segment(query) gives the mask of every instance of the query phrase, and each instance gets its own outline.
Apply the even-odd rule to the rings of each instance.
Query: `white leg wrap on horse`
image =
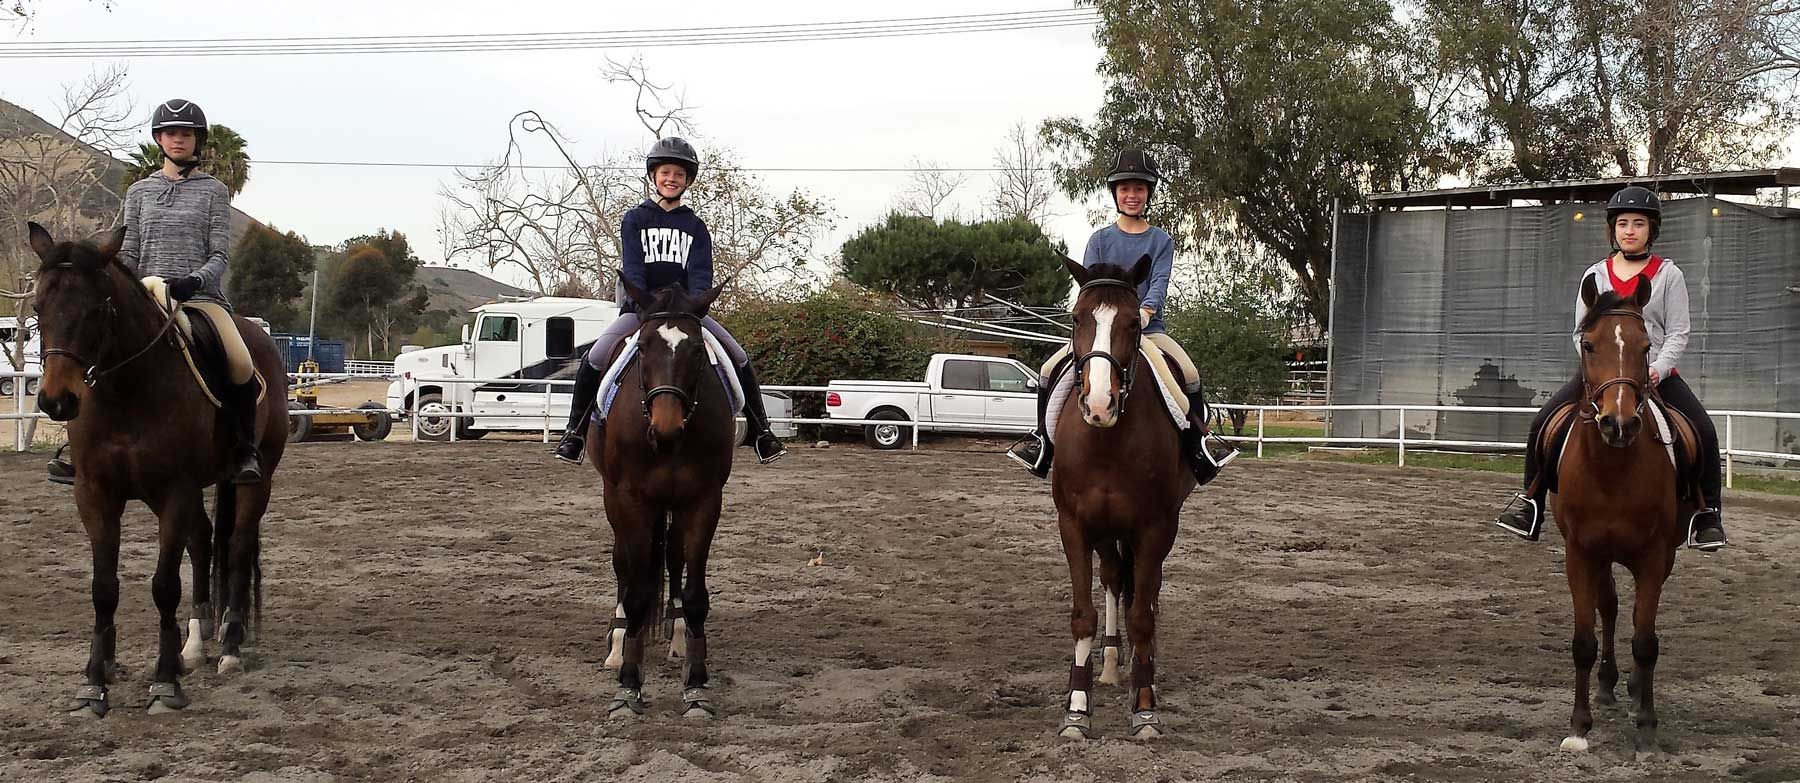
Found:
[[[205,663],[205,641],[201,631],[201,619],[193,618],[188,621],[188,637],[181,654],[185,672],[193,672]]]
[[[609,634],[609,653],[603,664],[604,669],[615,670],[621,667],[623,663],[623,646],[625,635],[625,627],[612,628]],[[616,606],[615,618],[622,621],[626,617],[622,604]]]
[[[1118,645],[1108,644],[1103,647],[1103,662],[1099,682],[1108,685],[1119,685],[1122,681],[1119,668],[1120,650]],[[1105,613],[1105,637],[1109,640],[1118,637],[1118,618],[1119,598],[1111,591],[1107,589],[1104,593]]]

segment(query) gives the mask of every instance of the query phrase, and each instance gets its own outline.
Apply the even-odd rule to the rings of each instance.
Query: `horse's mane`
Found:
[[[1606,316],[1608,312],[1617,309],[1626,309],[1633,310],[1637,309],[1632,300],[1614,291],[1610,290],[1602,293],[1594,303],[1588,309],[1578,327],[1579,331],[1585,332],[1593,328],[1598,323],[1599,319]]]
[[[692,298],[681,285],[670,285],[655,290],[649,293],[647,302],[639,302],[642,318],[672,313],[689,313],[694,310]]]

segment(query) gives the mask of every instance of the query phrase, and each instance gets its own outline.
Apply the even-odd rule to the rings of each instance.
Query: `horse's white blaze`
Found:
[[[665,324],[658,327],[656,333],[660,336],[670,345],[671,349],[678,347],[680,343],[688,337],[687,333],[671,325]]]
[[[1625,359],[1626,343],[1623,334],[1623,329],[1622,324],[1615,324],[1615,343],[1619,350],[1619,356],[1620,368],[1622,372]],[[1623,390],[1622,386],[1616,391],[1615,402],[1615,406],[1622,410],[1623,406],[1622,394]]]
[[[1112,371],[1109,362],[1099,356],[1089,359],[1085,373],[1087,405],[1089,413],[1097,417],[1104,418],[1110,415],[1110,390]],[[1088,352],[1110,355],[1114,325],[1118,315],[1118,309],[1111,305],[1101,305],[1094,309],[1095,332]]]

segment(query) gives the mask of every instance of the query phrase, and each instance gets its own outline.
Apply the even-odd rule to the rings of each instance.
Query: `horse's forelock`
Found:
[[[1615,291],[1610,290],[1601,294],[1592,306],[1588,308],[1578,329],[1583,332],[1591,330],[1611,311],[1621,309],[1637,311],[1638,307],[1633,300]]]

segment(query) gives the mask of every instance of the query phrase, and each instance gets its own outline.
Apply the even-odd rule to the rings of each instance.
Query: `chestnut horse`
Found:
[[[1129,271],[1109,264],[1088,268],[1065,258],[1065,268],[1081,287],[1074,306],[1073,356],[1078,388],[1054,414],[1057,422],[1052,492],[1073,587],[1072,630],[1075,646],[1066,712],[1059,732],[1066,738],[1088,738],[1092,731],[1089,695],[1092,685],[1090,661],[1098,619],[1092,596],[1092,555],[1098,556],[1106,603],[1106,631],[1102,683],[1117,684],[1117,613],[1125,611],[1132,651],[1130,725],[1132,736],[1147,738],[1161,735],[1154,688],[1155,632],[1163,563],[1175,542],[1181,505],[1196,487],[1196,479],[1181,458],[1178,433],[1155,386],[1154,373],[1139,352],[1141,338],[1138,285],[1150,275],[1150,260],[1146,255]]]
[[[1614,651],[1618,596],[1611,565],[1623,564],[1635,578],[1632,650],[1635,665],[1628,688],[1637,700],[1637,752],[1656,753],[1658,719],[1654,707],[1654,671],[1660,653],[1656,625],[1660,595],[1685,535],[1681,523],[1694,509],[1681,510],[1676,471],[1664,444],[1642,434],[1646,428],[1661,434],[1651,417],[1648,352],[1650,344],[1642,312],[1652,290],[1650,281],[1640,276],[1630,299],[1613,292],[1599,293],[1592,277],[1584,281],[1580,296],[1589,309],[1579,328],[1584,394],[1578,418],[1561,459],[1553,511],[1566,545],[1566,573],[1574,610],[1573,657],[1576,673],[1571,735],[1561,745],[1566,751],[1586,751],[1593,722],[1589,701],[1590,672],[1599,658],[1599,702],[1612,705],[1618,674]],[[1596,611],[1603,622],[1603,644],[1595,639]]]
[[[75,464],[74,500],[91,546],[95,619],[84,686],[78,689],[71,714],[103,717],[109,709],[107,687],[116,675],[114,614],[119,600],[118,562],[122,511],[128,500],[142,500],[158,517],[158,556],[151,589],[160,617],[157,661],[149,692],[152,715],[180,709],[189,703],[179,684],[180,675],[205,663],[205,641],[215,620],[221,623],[220,674],[241,670],[246,611],[260,608],[260,521],[268,506],[273,476],[286,446],[286,377],[274,343],[263,330],[240,317],[237,322],[255,365],[268,387],[262,399],[259,448],[264,481],[256,485],[234,485],[224,475],[231,466],[232,435],[182,355],[173,316],[156,303],[136,276],[116,259],[125,235],[122,227],[101,235],[97,241],[57,242],[35,222],[29,226],[29,244],[40,259],[35,304],[40,317],[44,362],[39,407],[54,420],[65,422]],[[180,562],[185,549],[193,568],[193,612],[184,649],[175,615],[181,594]],[[216,485],[214,519],[210,528],[201,490]],[[214,588],[225,594],[221,611],[215,618],[210,601]]]
[[[626,282],[625,287],[642,314],[634,359],[618,378],[619,396],[606,415],[604,431],[588,438],[588,456],[602,476],[604,508],[614,535],[613,564],[618,586],[621,633],[607,635],[618,644],[620,690],[608,709],[609,717],[640,715],[646,710],[641,669],[646,630],[658,625],[666,569],[670,616],[679,616],[670,655],[686,658],[683,696],[685,717],[708,718],[715,714],[708,693],[706,626],[710,605],[704,572],[732,466],[735,414],[706,344],[702,319],[723,286],[693,298],[677,287],[647,293]]]

